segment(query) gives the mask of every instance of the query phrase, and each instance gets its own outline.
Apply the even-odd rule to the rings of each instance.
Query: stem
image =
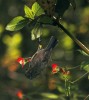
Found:
[[[88,100],[87,99],[89,96],[88,94],[84,100]]]
[[[67,68],[67,70],[71,70],[79,68],[80,65],[77,66],[72,68]]]
[[[67,88],[67,80],[65,78],[65,92],[67,97],[68,95],[68,94],[67,91],[68,93]]]
[[[86,72],[86,73],[82,75],[82,76],[75,80],[71,82],[72,81],[68,81],[73,84],[80,80],[81,79],[86,75],[89,73],[89,72]]]
[[[89,49],[83,44],[72,34],[62,25],[59,23],[59,19],[54,18],[54,23],[55,21],[58,26],[59,27],[70,37],[73,41],[77,43],[77,45],[81,47],[83,50],[84,51],[89,55]]]
[[[66,78],[65,80],[65,90],[66,96],[70,96],[70,83]]]

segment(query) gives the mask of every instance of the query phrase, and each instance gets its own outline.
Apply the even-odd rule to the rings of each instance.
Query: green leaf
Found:
[[[39,38],[42,34],[42,26],[38,24],[37,23],[33,29],[32,28],[31,35],[31,39],[34,40],[37,38]]]
[[[55,10],[61,18],[62,15],[63,17],[64,12],[67,10],[70,5],[70,4],[69,0],[57,0],[57,4],[56,5]]]
[[[76,4],[75,0],[69,0],[74,10],[76,9]]]
[[[27,6],[25,4],[24,9],[25,15],[27,18],[34,19],[34,14],[32,10]]]
[[[33,19],[37,16],[39,16],[45,13],[44,12],[44,11],[36,1],[32,6],[31,10],[28,6],[25,5],[24,8],[25,16],[28,18]]]
[[[6,30],[12,31],[16,31],[22,29],[28,22],[29,21],[21,16],[17,16],[19,17],[15,17],[12,21],[11,19],[11,23],[10,21],[8,25],[7,23]]]
[[[58,99],[58,95],[51,93],[41,93],[41,95],[50,99]]]
[[[59,92],[64,93],[65,93],[65,89],[63,88],[61,88],[63,87],[58,85],[57,88]]]
[[[78,50],[81,54],[85,56],[89,56],[87,53],[82,50]]]
[[[84,61],[86,62],[82,62],[81,65],[81,69],[82,69],[88,72],[89,70],[89,61]]]
[[[38,21],[39,22],[45,24],[53,24],[53,20],[49,17],[47,16],[43,16],[39,18]]]
[[[45,13],[44,12],[44,11],[36,1],[32,6],[32,10],[35,16],[39,16]]]
[[[88,75],[88,81],[89,79],[89,73]]]

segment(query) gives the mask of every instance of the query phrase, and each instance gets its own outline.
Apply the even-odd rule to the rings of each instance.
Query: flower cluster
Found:
[[[22,69],[26,63],[29,62],[30,62],[31,59],[29,58],[25,58],[19,57],[17,60],[18,63],[22,65]]]
[[[70,73],[70,71],[65,70],[65,69],[60,67],[55,63],[53,63],[52,66],[52,74],[55,74],[59,72],[60,71],[63,75],[65,77],[69,75]],[[26,63],[31,61],[31,58],[27,57],[29,58],[25,58],[19,57],[17,60],[18,63],[22,65],[22,69]]]
[[[70,75],[70,71],[65,70],[64,68],[60,68],[57,64],[53,63],[52,66],[52,73],[54,74],[59,72],[59,71],[64,75],[62,76],[66,76]]]

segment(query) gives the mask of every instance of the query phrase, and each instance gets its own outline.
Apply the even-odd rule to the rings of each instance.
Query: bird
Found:
[[[25,72],[25,76],[30,79],[34,79],[35,78],[39,75],[40,75],[41,72],[47,67],[51,54],[52,51],[55,46],[57,45],[58,41],[54,36],[51,36],[51,37],[48,44],[44,49],[42,48],[43,49],[38,49],[36,53],[32,56],[29,63],[29,67],[27,68]]]

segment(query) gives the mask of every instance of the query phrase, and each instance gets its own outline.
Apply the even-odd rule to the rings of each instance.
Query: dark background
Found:
[[[24,9],[24,4],[28,4],[29,1],[29,5],[35,1],[33,0],[5,0],[0,0],[0,100],[17,100],[19,99],[15,96],[18,90],[22,90],[25,95],[29,96],[30,100],[67,100],[67,98],[65,95],[65,91],[64,80],[58,75],[50,75],[49,73],[51,70],[51,64],[50,64],[48,69],[45,74],[44,72],[39,76],[36,79],[32,80],[27,79],[24,75],[24,71],[21,67],[15,60],[19,57],[27,57],[31,56],[36,52],[38,45],[38,44],[37,40],[32,41],[31,38],[31,31],[29,27],[25,27],[21,30],[16,32],[12,32],[5,30],[6,25],[15,17],[20,15],[24,17],[24,12],[23,7]],[[77,79],[79,77],[85,73],[85,71],[83,71],[79,70],[80,66],[83,61],[89,60],[89,57],[86,57],[77,51],[81,49],[60,29],[56,27],[48,26],[44,28],[44,32],[42,36],[42,43],[44,48],[47,44],[49,40],[51,35],[55,35],[59,41],[59,42],[55,49],[53,50],[52,55],[52,59],[53,59],[51,63],[56,63],[61,67],[74,67],[79,66],[79,68],[71,71],[71,80]],[[71,6],[69,8],[65,13],[62,19],[61,20],[61,24],[65,26],[65,28],[73,34],[83,43],[89,48],[89,4],[88,0],[76,0],[76,6],[75,12]],[[83,78],[75,84],[71,85],[71,93],[70,100],[84,100],[84,99],[89,93],[89,81],[86,75],[84,78]],[[25,65],[28,66],[28,65],[29,64]]]

